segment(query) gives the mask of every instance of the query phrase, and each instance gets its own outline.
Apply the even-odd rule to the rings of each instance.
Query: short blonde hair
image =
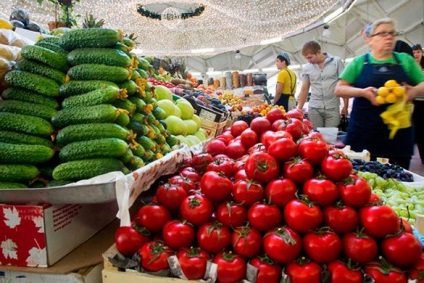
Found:
[[[394,19],[390,18],[382,18],[374,21],[368,25],[367,26],[365,29],[365,35],[367,38],[371,37],[374,33],[375,30],[379,25],[384,24],[390,24],[396,27],[396,23]]]

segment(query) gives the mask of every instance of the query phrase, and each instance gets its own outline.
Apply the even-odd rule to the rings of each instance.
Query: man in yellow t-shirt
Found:
[[[295,73],[287,67],[290,65],[290,58],[286,52],[283,52],[277,56],[276,61],[276,66],[280,71],[277,77],[276,89],[273,104],[283,106],[287,112],[288,111],[295,107],[294,99],[294,95],[296,90],[296,82],[297,78]],[[293,102],[292,104],[288,101]]]

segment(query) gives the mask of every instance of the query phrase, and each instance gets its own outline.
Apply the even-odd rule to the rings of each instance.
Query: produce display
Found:
[[[352,163],[356,171],[360,171],[374,173],[381,177],[385,179],[393,178],[405,182],[414,182],[413,175],[409,172],[405,170],[405,169],[398,165],[388,163],[384,164],[377,161],[370,161],[368,162],[361,159],[353,159]]]
[[[116,248],[124,257],[132,257],[138,264],[137,270],[148,273],[171,271],[168,275],[193,280],[205,279],[216,276],[218,282],[240,282],[245,279],[251,282],[280,282],[284,274],[293,282],[321,282],[326,275],[330,282],[364,282],[366,275],[376,282],[406,282],[419,277],[424,259],[421,242],[412,234],[412,227],[398,215],[404,216],[393,202],[396,197],[400,209],[399,196],[395,197],[394,188],[388,188],[393,181],[374,176],[376,185],[371,181],[373,173],[355,173],[351,162],[342,151],[330,149],[319,133],[313,132],[299,111],[293,110],[286,113],[278,109],[262,117],[254,118],[249,125],[241,119],[208,143],[204,152],[196,153],[182,164],[178,174],[165,177],[155,188],[155,194],[152,201],[142,206],[132,218],[132,226],[119,228],[115,235]],[[396,185],[411,198],[406,200],[415,203],[421,196],[418,190],[406,189],[405,185]],[[216,265],[216,274],[206,269],[207,260]],[[386,193],[393,194],[393,198],[384,198],[385,203],[379,201]],[[377,186],[382,180],[387,184],[382,189]],[[119,266],[128,268],[124,259]],[[422,210],[417,204],[411,211]],[[169,264],[176,261],[180,264]]]

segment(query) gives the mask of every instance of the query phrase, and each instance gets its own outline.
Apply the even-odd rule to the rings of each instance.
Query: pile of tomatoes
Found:
[[[152,202],[142,206],[134,217],[132,227],[120,227],[116,234],[116,247],[121,254],[131,258],[135,253],[140,260],[140,267],[149,273],[169,269],[169,258],[176,258],[186,279],[196,280],[211,276],[206,273],[208,260],[217,265],[216,282],[239,282],[245,279],[258,282],[280,282],[283,275],[288,276],[291,283],[315,282],[352,283],[362,283],[365,276],[373,277],[375,283],[406,283],[409,277],[423,283],[424,259],[421,245],[408,223],[397,216],[393,209],[381,203],[367,182],[353,172],[352,164],[343,152],[331,149],[319,133],[313,131],[310,122],[303,119],[303,113],[296,110],[285,113],[276,108],[269,112],[266,117],[256,117],[249,126],[243,121],[237,121],[208,144],[205,152],[195,154],[181,165],[181,170],[167,182],[158,186]],[[247,272],[247,265],[254,266],[255,273]]]

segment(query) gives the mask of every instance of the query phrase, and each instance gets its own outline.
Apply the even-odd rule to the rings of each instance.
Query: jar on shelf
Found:
[[[247,79],[245,74],[239,74],[239,81],[240,87],[245,87],[247,83],[246,79],[247,81]]]
[[[219,81],[220,83],[220,87],[225,89],[226,87],[226,77],[220,77]]]
[[[232,73],[232,77],[233,87],[235,88],[239,88],[240,86],[239,76],[239,72],[237,71],[233,71]]]
[[[220,86],[220,80],[218,79],[214,79],[213,81],[213,85],[215,89],[219,88]]]
[[[247,86],[253,86],[253,73],[247,73],[246,75],[247,79],[246,78],[247,82]]]

